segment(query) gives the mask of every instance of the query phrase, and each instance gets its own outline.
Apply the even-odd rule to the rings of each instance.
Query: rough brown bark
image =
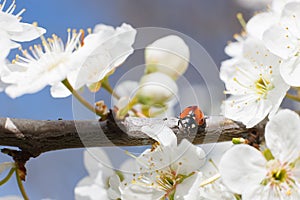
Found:
[[[154,141],[139,130],[143,125],[160,124],[164,124],[170,127],[177,135],[179,141],[185,138],[196,144],[208,143],[225,141],[229,141],[233,138],[238,137],[250,138],[255,143],[262,139],[265,122],[251,129],[247,129],[240,123],[220,117],[208,117],[206,121],[207,125],[205,129],[198,129],[198,133],[187,133],[179,129],[177,125],[178,118],[162,119],[137,118],[129,117],[122,121],[115,121],[111,115],[104,121],[75,121],[61,120],[51,121],[5,118],[0,118],[0,146],[8,146],[17,147],[22,151],[3,151],[18,160],[26,161],[31,157],[36,157],[42,153],[55,150],[59,150],[73,148],[94,147],[115,146],[130,146],[151,145]],[[22,160],[22,155],[25,158]]]

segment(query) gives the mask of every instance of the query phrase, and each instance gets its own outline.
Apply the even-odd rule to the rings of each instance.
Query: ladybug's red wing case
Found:
[[[205,123],[205,118],[204,114],[198,106],[189,106],[183,110],[179,117],[178,125],[179,125],[183,128],[185,132],[192,133],[190,132],[196,133],[199,127],[200,128],[205,128],[206,124]]]

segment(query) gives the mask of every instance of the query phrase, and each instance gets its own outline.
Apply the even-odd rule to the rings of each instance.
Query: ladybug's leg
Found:
[[[185,117],[178,120],[178,122],[179,130],[185,134],[188,134],[188,126],[184,121],[188,120],[190,118]]]
[[[182,119],[179,119],[178,122],[178,126],[184,127],[183,126],[183,124]]]

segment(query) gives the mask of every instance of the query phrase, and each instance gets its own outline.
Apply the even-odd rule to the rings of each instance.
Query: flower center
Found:
[[[170,193],[179,182],[181,182],[182,177],[177,177],[176,172],[172,171],[173,170],[170,170],[166,171],[158,171],[156,172],[157,174],[156,180],[155,180],[158,185],[162,190],[166,191],[166,193]]]
[[[255,83],[255,89],[256,93],[260,95],[264,98],[266,98],[268,91],[272,90],[274,88],[273,83],[272,85],[269,79],[268,81],[268,79],[261,76],[260,77]]]
[[[293,176],[293,166],[289,163],[282,163],[278,160],[271,160],[267,162],[267,167],[269,170],[266,177],[261,183],[262,185],[271,187],[278,191],[281,191],[285,193],[285,195],[290,196],[295,187],[299,187],[295,184],[295,180]]]
[[[137,179],[133,179],[132,183],[135,184],[139,184],[143,186],[156,188],[165,192],[165,197],[170,197],[174,195],[176,190],[177,185],[181,183],[187,178],[193,175],[195,173],[193,172],[188,175],[176,174],[178,173],[170,168],[169,169],[161,170],[157,170],[156,169],[155,174],[151,173],[147,174],[141,174]]]
[[[272,170],[271,175],[275,182],[277,181],[280,182],[285,182],[288,176],[287,175],[287,171],[284,169],[277,169],[273,171]]]

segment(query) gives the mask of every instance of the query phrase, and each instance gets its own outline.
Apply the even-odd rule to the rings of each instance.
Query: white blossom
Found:
[[[286,4],[293,2],[300,2],[300,0],[272,0],[271,8],[273,11],[278,13],[281,14]]]
[[[215,143],[207,144],[200,145],[206,153],[207,162],[202,168],[201,166],[201,171],[203,174],[201,181],[198,185],[200,185],[198,192],[199,200],[236,200],[234,193],[227,188],[222,181],[219,172],[219,163],[221,159],[225,152],[233,146],[232,142],[223,142],[219,143]]]
[[[7,87],[5,91],[10,97],[15,98],[25,94],[29,94],[38,92],[48,85],[52,86],[64,80],[71,71],[73,71],[76,66],[76,63],[74,63],[74,52],[79,44],[80,33],[78,34],[74,32],[71,34],[69,30],[67,45],[64,45],[61,39],[55,35],[48,39],[48,41],[43,40],[42,45],[35,45],[32,47],[30,47],[30,53],[26,50],[22,50],[22,56],[17,55],[15,60],[11,64],[7,66],[10,72],[3,76],[2,77],[2,81],[11,85]]]
[[[13,0],[11,4],[6,6],[6,0],[3,0],[1,5],[0,6],[0,40],[8,40],[9,42],[8,47],[9,45],[9,49],[15,48],[20,46],[17,42],[21,42],[30,41],[37,38],[46,32],[46,30],[35,25],[30,24],[22,22],[20,22],[22,18],[21,16],[25,11],[25,9],[23,9],[16,14],[14,14],[16,6],[15,1],[16,0]]]
[[[136,30],[129,25],[124,23],[119,27],[115,28],[102,24],[96,26],[94,32],[88,35],[84,38],[84,42],[82,47],[76,52],[75,60],[77,60],[78,68],[73,72],[68,75],[68,79],[74,89],[78,89],[85,85],[89,86],[100,81],[117,67],[121,65],[133,51],[132,46],[135,40]],[[52,88],[51,93],[53,97],[65,97],[71,94],[62,84],[58,84]]]
[[[1,79],[3,75],[5,66],[5,60],[9,53],[11,49],[16,48],[20,46],[19,42],[31,41],[31,40],[35,39],[45,33],[46,31],[45,29],[26,23],[20,22],[22,18],[21,15],[26,11],[23,9],[16,14],[14,14],[16,7],[15,1],[13,0],[10,5],[6,5],[6,0],[2,0],[0,6],[0,53],[1,51],[0,58],[0,92],[6,88],[7,84],[3,83]]]
[[[190,54],[189,49],[183,39],[175,35],[170,35],[159,39],[153,42],[153,43],[146,47],[145,51],[146,73],[160,72],[165,74],[169,76],[175,80],[180,76],[187,70],[189,62],[189,58]]]
[[[270,113],[270,117],[277,111],[289,87],[282,79],[279,72],[280,59],[268,51],[260,40],[252,38],[248,38],[243,47],[243,56],[234,62],[232,66],[228,65],[223,65],[221,68],[220,77],[225,83],[227,89],[226,93],[231,95],[223,104],[223,114],[227,117],[234,120],[243,122],[248,127],[252,127],[261,121]]]
[[[115,200],[120,199],[121,195],[121,191],[120,189],[125,187],[124,183],[126,180],[126,174],[122,174],[122,171],[116,172],[113,168],[110,160],[105,152],[100,148],[91,148],[84,152],[84,161],[85,167],[88,172],[88,176],[84,178],[79,182],[75,188],[75,200]],[[126,170],[130,169],[133,170],[134,168],[131,161],[125,161],[123,165],[121,166],[120,170]]]
[[[267,30],[272,26],[276,24],[281,24],[280,19],[284,12],[284,8],[288,3],[293,2],[300,2],[299,0],[272,0],[272,3],[269,9],[268,8],[265,12],[261,12],[257,13],[250,19],[249,20],[246,25],[246,30],[249,35],[253,37],[255,37],[259,39],[263,39],[263,36],[266,30]]]
[[[205,153],[201,148],[193,145],[185,139],[177,146],[177,138],[171,129],[163,125],[154,125],[151,127],[143,126],[142,131],[152,138],[156,140],[159,144],[152,149],[148,149],[137,158],[137,161],[140,166],[139,176],[133,178],[132,185],[124,190],[122,196],[132,198],[136,195],[146,193],[146,196],[143,196],[143,199],[156,200],[163,198],[172,197],[175,199],[189,199],[189,194],[194,193],[192,190],[197,190],[197,187],[192,187],[193,183],[202,175],[198,171],[205,161]]]
[[[288,110],[281,110],[268,122],[265,131],[266,144],[270,151],[274,157],[269,156],[265,158],[262,153],[253,147],[244,144],[235,146],[225,153],[220,164],[220,170],[224,183],[233,191],[239,194],[242,194],[243,200],[277,200],[288,199],[293,200],[300,199],[300,172],[300,147],[299,143],[300,139],[300,118],[295,112]]]
[[[270,51],[283,59],[280,65],[280,72],[285,82],[292,86],[300,86],[300,78],[299,80],[300,72],[300,58],[299,54],[300,50],[299,46],[300,44],[299,39],[300,41],[300,2],[292,2],[285,5],[281,15],[280,21],[274,25],[264,32],[263,39],[267,47]]]

